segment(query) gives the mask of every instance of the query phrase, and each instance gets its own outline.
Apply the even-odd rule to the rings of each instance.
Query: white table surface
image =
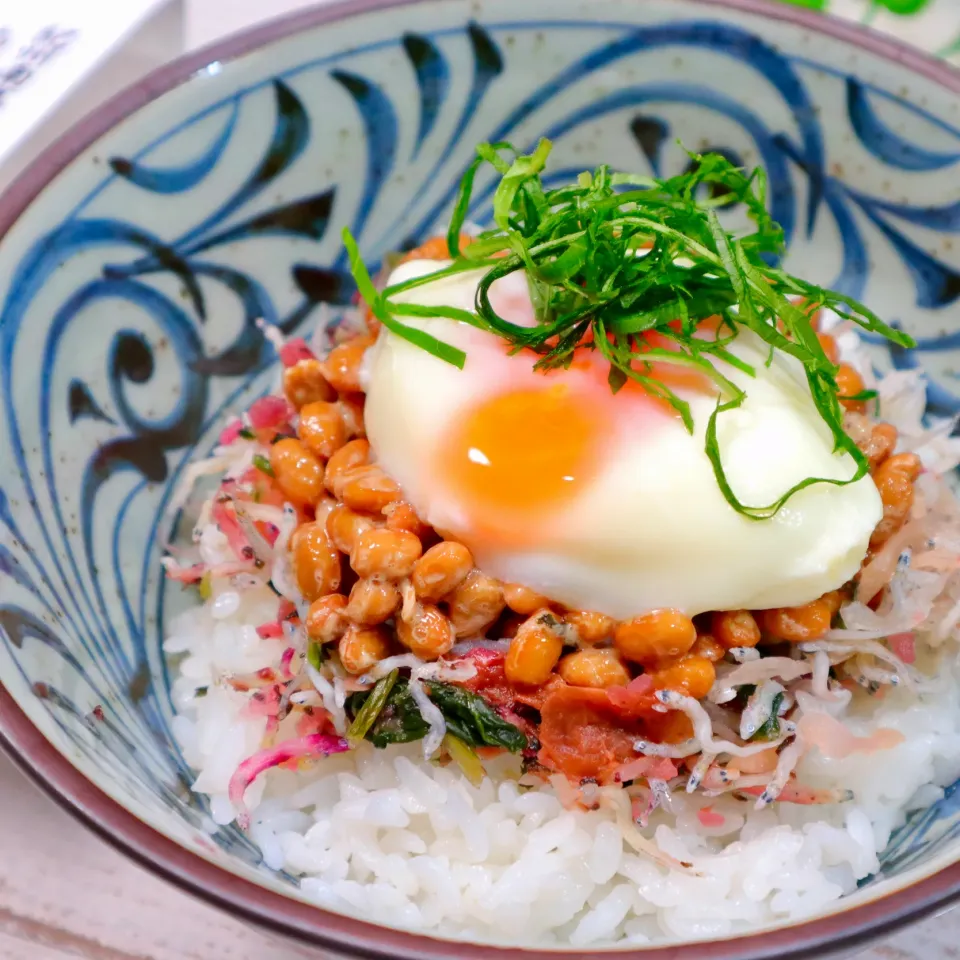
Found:
[[[71,819],[30,784],[10,762],[0,757],[0,960],[268,960],[296,960],[300,955],[220,912],[184,894],[125,859]],[[304,0],[186,0],[186,45],[191,49],[261,20],[266,9],[272,17],[308,5]],[[866,952],[860,960],[960,960],[960,915],[959,911],[929,920]],[[77,0],[81,3],[95,3],[99,0]]]

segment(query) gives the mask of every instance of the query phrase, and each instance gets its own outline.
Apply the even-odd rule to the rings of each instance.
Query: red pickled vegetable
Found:
[[[309,359],[315,359],[315,355],[303,338],[292,338],[285,343],[279,352],[280,360],[284,367],[291,367],[302,360]]]
[[[269,395],[260,398],[253,403],[248,412],[251,424],[255,430],[268,429],[277,429],[289,425],[291,419],[295,412],[293,407],[286,399],[273,395]]]
[[[164,567],[165,573],[168,578],[185,584],[196,583],[202,579],[206,571],[206,565],[202,563],[198,563],[187,566],[179,566],[167,557]]]
[[[854,795],[852,791],[840,788],[832,789],[818,789],[802,785],[794,781],[789,781],[784,787],[776,798],[776,802],[784,802],[795,803],[799,805],[816,805],[846,802],[852,799]],[[760,786],[737,788],[737,792],[759,797],[764,793],[765,787]]]
[[[347,751],[350,747],[344,738],[325,734],[313,734],[307,736],[285,741],[273,747],[262,750],[241,763],[231,778],[228,790],[229,798],[237,811],[237,822],[242,829],[248,829],[250,822],[250,815],[244,803],[244,797],[246,790],[263,772],[293,759],[303,757],[324,757]]]
[[[677,776],[678,772],[676,764],[671,760],[667,758],[640,756],[624,764],[614,772],[614,782],[622,783],[640,778],[654,779],[666,781],[670,780]]]
[[[725,822],[725,817],[713,809],[711,804],[702,808],[698,812],[698,821],[705,827],[711,828],[714,827],[722,827]]]
[[[916,658],[915,635],[911,632],[905,632],[892,635],[887,638],[891,648],[895,655],[906,664],[913,664]]]
[[[220,445],[227,445],[232,444],[239,437],[241,432],[244,428],[243,422],[238,418],[226,425],[220,435],[218,441]]]
[[[638,716],[649,712],[652,707],[657,703],[654,683],[648,675],[644,674],[636,678],[624,687],[616,686],[607,688],[605,692],[611,704],[625,716]]]
[[[226,538],[231,548],[238,559],[253,559],[253,551],[234,512],[228,509],[226,503],[218,500],[214,503],[211,513],[212,518]]]

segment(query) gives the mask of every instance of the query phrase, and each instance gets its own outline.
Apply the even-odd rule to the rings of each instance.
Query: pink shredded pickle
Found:
[[[655,807],[655,803],[652,792],[646,797],[633,797],[631,800],[631,816],[634,821],[642,826],[646,826],[649,815]]]
[[[243,573],[251,573],[255,568],[252,563],[244,561],[236,561],[234,562],[227,562],[210,567],[207,571],[212,578],[224,578]]]
[[[816,805],[837,803],[846,801],[852,798],[850,791],[839,789],[817,789],[803,785],[791,780],[785,785],[776,798],[774,802],[786,802],[801,805]],[[738,792],[758,797],[762,796],[767,788],[763,786],[738,787]]]
[[[857,737],[843,723],[826,713],[815,712],[805,714],[799,719],[797,727],[797,735],[806,744],[817,747],[827,759],[843,759],[855,753],[869,754],[893,748],[905,740],[903,734],[891,728],[879,728],[867,737]]]
[[[643,777],[667,781],[676,777],[678,772],[676,764],[668,758],[641,756],[624,764],[614,772],[614,781],[622,783]]]
[[[288,679],[292,679],[294,675],[290,669],[293,658],[295,654],[295,649],[292,647],[288,647],[281,656],[281,669],[284,675]]]
[[[960,565],[960,557],[946,549],[931,549],[914,555],[911,564],[913,569],[937,571],[944,572],[956,570]]]
[[[611,687],[607,689],[608,698],[613,706],[623,710],[628,711],[638,698],[647,697],[654,690],[654,684],[649,675],[644,674],[632,680],[626,687]]]
[[[706,828],[722,827],[725,822],[725,817],[713,809],[711,804],[700,809],[697,813],[699,822]]]
[[[246,536],[234,512],[227,509],[226,503],[218,500],[214,502],[210,516],[227,539],[231,549],[239,560],[251,558],[252,549],[249,544]]]
[[[166,576],[172,580],[187,584],[197,583],[202,579],[206,571],[206,566],[202,563],[198,563],[187,566],[181,566],[171,562],[166,562],[164,566]]]
[[[272,523],[267,522],[264,523],[261,531],[265,539],[272,548],[275,545],[280,533],[279,527]]]
[[[295,412],[293,408],[286,399],[273,395],[269,395],[260,398],[253,403],[248,412],[251,423],[254,429],[278,428],[282,426],[288,425]]]
[[[255,691],[247,701],[243,711],[249,716],[256,716],[277,717],[282,694],[277,684],[266,687]]]
[[[906,664],[913,664],[916,659],[915,635],[912,632],[896,633],[888,637],[889,644],[894,654]]]
[[[280,360],[284,367],[291,367],[302,360],[309,359],[315,359],[315,355],[303,338],[292,338],[285,343],[279,352]]]
[[[229,798],[237,811],[237,822],[241,829],[247,829],[250,824],[250,815],[244,803],[245,791],[261,774],[270,769],[293,759],[303,757],[324,757],[348,751],[350,745],[344,738],[323,734],[313,734],[307,736],[285,741],[275,746],[258,752],[241,763],[231,778],[228,790]]]
[[[920,521],[911,520],[888,540],[872,560],[863,567],[859,577],[858,600],[863,603],[869,603],[893,578],[899,557],[904,548],[923,539],[923,528]]]
[[[220,445],[229,445],[238,439],[244,426],[241,420],[237,418],[225,426],[219,437],[218,441]]]
[[[321,708],[313,707],[310,712],[305,712],[297,721],[295,729],[298,737],[304,737],[315,734],[322,733],[327,727],[330,722],[329,714]]]
[[[256,628],[257,636],[262,639],[275,639],[280,638],[284,635],[280,621],[274,621],[262,624]]]

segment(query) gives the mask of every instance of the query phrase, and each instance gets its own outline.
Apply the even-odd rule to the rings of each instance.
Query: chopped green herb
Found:
[[[316,669],[319,670],[326,659],[328,659],[328,654],[321,644],[310,641],[307,646],[306,657],[308,663]]]
[[[449,731],[471,746],[491,746],[500,747],[517,753],[527,747],[527,738],[517,727],[503,719],[487,701],[477,694],[455,685],[430,681],[424,683],[429,697],[439,708],[444,716]]]
[[[413,742],[421,739],[426,736],[430,726],[423,719],[409,688],[406,680],[400,680],[394,686],[366,737],[374,746],[381,749],[393,744]],[[346,705],[348,713],[357,718],[370,694],[366,693],[356,693],[347,698]]]
[[[207,696],[209,691],[208,687],[204,686],[196,689],[194,694],[195,698],[203,698]]]
[[[424,684],[428,696],[437,705],[444,717],[448,732],[469,746],[496,746],[515,753],[527,748],[527,738],[520,729],[501,718],[490,704],[478,695],[455,685],[433,681]],[[409,689],[408,680],[400,679],[395,684],[365,737],[379,749],[391,744],[412,742],[423,738],[429,730]],[[359,716],[372,693],[354,693],[346,702],[347,712],[355,718]]]
[[[408,326],[397,320],[386,306],[385,300],[377,291],[360,255],[359,249],[348,228],[343,228],[343,242],[349,258],[350,268],[362,297],[370,307],[374,314],[388,330],[444,360],[462,369],[465,362],[465,353],[416,328]]]
[[[261,454],[255,454],[253,457],[253,464],[258,470],[271,477],[275,476],[273,468],[268,458]]]
[[[198,591],[201,599],[205,601],[209,599],[212,594],[212,588],[211,577],[209,573],[204,573],[198,584]]]
[[[841,396],[837,399],[858,402],[863,400],[863,402],[878,398],[878,394],[876,390],[863,390],[856,394],[845,396]]]
[[[770,741],[778,739],[780,735],[779,711],[782,705],[784,698],[784,693],[780,692],[775,695],[772,702],[770,715],[766,722],[756,731],[751,740]]]
[[[343,238],[361,297],[390,331],[460,368],[465,361],[462,351],[396,319],[400,316],[441,317],[465,321],[501,336],[515,348],[537,353],[536,369],[568,367],[578,350],[597,350],[610,367],[609,384],[614,393],[630,378],[674,408],[690,432],[695,429],[689,404],[657,376],[653,364],[678,364],[708,377],[718,393],[717,404],[706,425],[705,450],[724,498],[738,513],[755,520],[770,518],[796,493],[814,484],[848,485],[866,476],[870,463],[843,429],[843,409],[837,396],[836,367],[824,353],[810,317],[823,307],[905,348],[914,345],[909,335],[884,323],[864,305],[846,295],[810,284],[773,265],[784,251],[782,228],[767,213],[765,172],[758,168],[748,175],[719,154],[695,155],[691,171],[666,180],[611,173],[606,165],[580,175],[576,183],[546,191],[540,178],[552,145],[544,139],[530,156],[523,156],[507,143],[481,144],[462,181],[447,237],[454,263],[435,272],[376,291],[348,229]],[[721,459],[717,431],[718,417],[741,406],[747,394],[720,371],[718,360],[754,377],[757,371],[726,349],[743,328],[751,330],[773,350],[789,353],[803,364],[814,404],[832,433],[835,451],[848,453],[857,467],[849,479],[806,477],[767,505],[742,504],[729,484]],[[393,298],[402,291],[483,266],[487,269],[478,286],[475,311],[397,303]],[[497,314],[489,295],[496,280],[518,271],[526,272],[538,323],[522,327]],[[459,238],[471,204],[475,177],[485,163],[502,177],[493,197],[494,227],[461,249]],[[753,232],[738,238],[724,230],[714,210],[734,202],[742,202],[754,224]],[[697,336],[701,324],[711,318],[720,318],[714,337]],[[648,337],[655,331],[661,343],[655,346]]]
[[[461,770],[469,782],[475,786],[479,786],[486,774],[481,761],[474,749],[454,735],[448,733],[444,736],[443,744],[450,756]]]
[[[347,739],[354,745],[365,738],[385,705],[398,678],[398,670],[394,669],[385,677],[378,681],[367,697],[355,717],[347,732]]]
[[[248,440],[252,440],[256,439],[256,435],[251,429],[247,428],[240,429],[239,436],[242,438]]]

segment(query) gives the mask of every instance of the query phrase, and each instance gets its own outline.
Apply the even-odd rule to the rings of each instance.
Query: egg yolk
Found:
[[[599,427],[604,421],[587,398],[562,384],[546,384],[541,388],[517,389],[491,397],[472,407],[454,427],[442,449],[441,474],[460,500],[475,511],[479,509],[485,519],[493,521],[505,513],[526,515],[553,510],[574,498],[598,467],[603,439]]]

